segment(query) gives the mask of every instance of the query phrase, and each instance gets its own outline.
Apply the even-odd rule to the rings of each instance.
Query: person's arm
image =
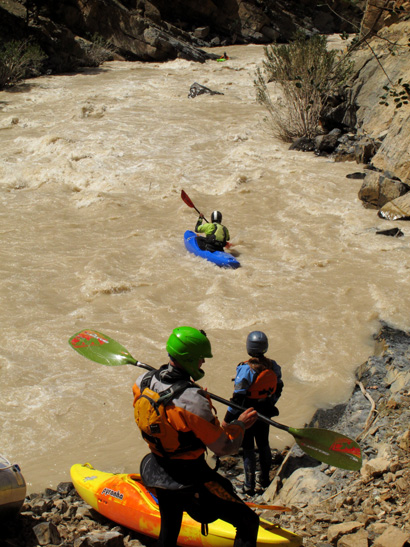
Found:
[[[230,423],[234,420],[237,419],[241,412],[233,407],[229,406],[224,418],[223,425],[226,425]],[[230,400],[234,403],[241,406],[245,406],[246,394],[244,393],[234,393]]]
[[[230,400],[238,405],[243,406],[245,405],[247,392],[255,377],[255,372],[251,369],[247,363],[240,363],[237,367],[233,395]],[[239,416],[241,411],[229,406],[226,413],[223,421],[223,425],[230,423]]]
[[[272,360],[273,364],[272,370],[273,370],[277,377],[277,386],[275,392],[272,397],[272,400],[274,404],[276,404],[280,397],[282,393],[284,387],[284,383],[282,379],[282,374],[281,367],[276,363],[277,362]]]
[[[236,373],[234,384],[234,388],[233,395],[231,401],[242,406],[245,404],[247,393],[255,378],[256,372],[246,363],[241,363],[237,366]],[[231,407],[228,407],[228,412],[235,415],[240,413]]]
[[[284,384],[282,380],[278,381],[278,382],[276,390],[273,396],[276,404],[280,397],[282,393],[284,386]]]
[[[184,410],[175,408],[167,412],[170,423],[180,431],[191,431],[213,452],[218,456],[222,456],[232,454],[238,451],[242,443],[244,431],[254,423],[257,418],[257,412],[253,409],[248,409],[241,414],[235,421],[225,427],[221,426],[217,417],[214,413],[211,401],[206,391],[198,390],[195,396],[190,388],[182,394],[181,399],[186,397],[187,404],[184,404]]]
[[[200,232],[200,228],[202,225],[203,217],[204,216],[200,215],[197,221],[195,228],[195,232],[198,233]]]
[[[245,430],[252,426],[257,419],[257,412],[252,408],[248,408],[235,420],[229,424],[222,424],[221,429],[224,433],[214,442],[207,445],[209,449],[213,451],[218,456],[223,456],[232,454],[238,452],[242,444],[243,437]],[[238,425],[242,429],[238,432]]]

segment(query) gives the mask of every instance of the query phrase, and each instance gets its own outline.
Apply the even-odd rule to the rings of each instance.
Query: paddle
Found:
[[[342,434],[329,430],[317,428],[306,428],[298,429],[286,426],[258,413],[258,419],[274,427],[285,431],[292,435],[300,448],[308,455],[322,462],[335,467],[350,470],[360,470],[362,461],[360,447],[355,441]],[[70,346],[83,356],[95,362],[108,366],[133,365],[149,370],[154,370],[151,366],[135,360],[123,346],[109,337],[96,331],[86,329],[72,336],[69,340]],[[243,407],[207,391],[210,398],[231,407],[244,411]]]
[[[184,202],[191,208],[195,209],[199,215],[203,214],[197,209],[192,201],[182,188],[181,193],[181,197]],[[206,223],[207,222],[208,224],[208,220],[204,217],[203,217]]]
[[[199,215],[203,214],[197,209],[192,201],[183,189],[181,191],[181,197],[184,202],[191,208],[195,209]],[[226,247],[229,248],[233,246],[233,244],[229,242],[226,242]],[[204,217],[203,217],[206,223],[208,223],[208,220]]]

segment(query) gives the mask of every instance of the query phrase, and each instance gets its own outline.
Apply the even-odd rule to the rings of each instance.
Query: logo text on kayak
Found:
[[[104,488],[101,493],[103,495],[111,496],[120,500],[122,500],[124,496],[123,495],[120,491],[115,491],[111,489],[107,488]]]

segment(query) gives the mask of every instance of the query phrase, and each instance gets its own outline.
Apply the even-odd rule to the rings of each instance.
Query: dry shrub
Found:
[[[13,85],[25,78],[29,74],[38,70],[46,56],[37,44],[33,44],[28,40],[19,41],[15,40],[2,44],[0,48],[0,89]]]
[[[95,33],[86,44],[87,45],[83,46],[86,52],[86,58],[87,66],[91,66],[95,67],[99,66],[106,61],[113,60],[113,55],[118,49],[110,42],[106,40],[99,35]]]
[[[313,138],[318,134],[320,118],[327,104],[329,98],[338,88],[344,84],[353,71],[353,64],[347,57],[334,50],[327,51],[327,38],[321,35],[307,36],[299,33],[293,41],[285,45],[265,47],[265,59],[263,63],[263,70],[257,69],[255,84],[257,101],[267,109],[269,124],[275,135],[286,142],[290,142],[299,137]],[[281,91],[281,99],[272,99],[267,86],[267,82],[275,82]]]

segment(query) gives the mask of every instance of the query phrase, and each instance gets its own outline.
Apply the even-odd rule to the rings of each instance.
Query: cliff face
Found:
[[[335,0],[325,5],[318,1],[300,0],[221,0],[217,1],[207,0],[174,0],[170,2],[166,0],[68,0],[58,3],[51,0],[35,0],[30,3],[29,27],[47,54],[60,52],[60,63],[73,64],[80,55],[78,50],[79,38],[86,39],[97,35],[114,46],[118,54],[127,60],[164,61],[180,57],[202,62],[210,56],[200,50],[205,47],[252,43],[266,43],[289,40],[297,29],[320,33],[353,32],[360,26],[362,11],[345,0]],[[27,12],[17,0],[0,0],[0,37],[7,39],[24,36],[27,29],[26,24]],[[60,48],[61,36],[65,36],[64,45]],[[59,70],[57,66],[51,66],[51,70]]]
[[[400,21],[409,9],[410,3],[408,0],[366,0],[364,8],[364,15],[361,24],[361,30],[360,34],[363,35],[376,33],[383,28],[391,25]]]
[[[371,169],[366,175],[359,193],[359,197],[366,207],[378,209],[378,216],[388,220],[410,220],[410,149],[408,144],[410,139],[410,20],[410,6],[407,15],[400,22],[384,27],[360,49],[354,53],[353,57],[357,71],[349,89],[350,100],[356,110],[356,138],[372,151],[366,162]]]
[[[357,73],[352,86],[352,97],[358,106],[357,117],[357,130],[375,141],[377,153],[372,157],[372,165],[392,179],[398,179],[403,183],[410,185],[410,152],[408,144],[410,135],[410,21],[410,2],[406,0],[375,0],[371,1],[367,0],[361,25],[360,36],[366,39],[361,49],[354,54]],[[407,205],[405,215],[410,212]]]

